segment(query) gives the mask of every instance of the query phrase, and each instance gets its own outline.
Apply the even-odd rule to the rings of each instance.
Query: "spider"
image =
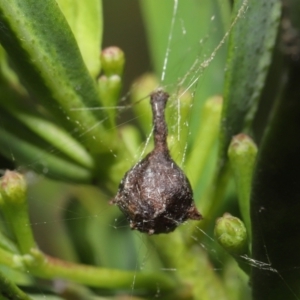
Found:
[[[144,158],[130,169],[124,176],[119,185],[117,194],[113,200],[111,200],[111,204],[116,204],[125,215],[130,223],[130,227],[149,234],[153,234],[168,233],[174,231],[177,226],[188,219],[197,220],[202,218],[194,203],[193,196],[193,192],[189,180],[181,169],[171,158],[167,143],[167,136],[168,132],[164,112],[169,95],[160,88],[151,94],[150,101],[153,115],[154,137],[154,149]]]

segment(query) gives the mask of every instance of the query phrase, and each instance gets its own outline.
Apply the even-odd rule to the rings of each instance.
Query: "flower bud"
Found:
[[[137,117],[137,120],[142,128],[143,132],[147,135],[151,132],[152,126],[152,117],[150,109],[149,111],[149,106],[150,94],[157,88],[159,84],[157,79],[154,75],[150,74],[145,74],[138,78],[135,82],[132,87],[131,92],[131,103],[133,104],[133,108],[134,112]]]
[[[14,171],[11,171],[7,170],[4,175],[1,179],[0,184],[0,191],[2,194],[2,199],[5,201],[10,201],[11,204],[21,204],[25,202],[26,200],[26,194],[27,188],[26,183],[24,178],[21,174]]]
[[[103,70],[106,76],[117,75],[121,76],[122,75],[125,61],[124,53],[120,48],[113,46],[106,48],[102,51],[101,56],[101,61]]]
[[[121,78],[119,75],[113,75],[109,77],[108,77],[104,75],[99,78],[98,82],[101,99],[104,105],[107,106],[115,106],[119,97],[120,90],[122,85]]]
[[[253,171],[257,153],[257,148],[255,144],[251,138],[245,134],[240,134],[235,136],[234,136],[232,140],[228,150],[228,154],[236,185],[240,209],[246,227],[251,240],[251,231],[250,208],[250,197]]]
[[[235,256],[246,254],[248,252],[247,237],[247,232],[245,227],[242,221],[238,218],[234,217],[228,213],[225,213],[222,218],[217,219],[215,227],[214,232],[215,237],[221,246],[228,252],[232,255]]]
[[[207,163],[215,145],[217,143],[219,134],[220,120],[223,102],[223,97],[216,95],[207,99],[202,109],[200,117],[201,122],[197,132],[195,141],[193,143],[193,150],[187,158],[186,165],[187,169],[192,171],[189,173],[192,186],[197,186],[198,182],[202,180],[203,176],[207,177],[205,170]],[[208,205],[205,203],[204,207]]]
[[[0,181],[0,203],[3,214],[11,228],[11,230],[14,235],[21,253],[23,254],[28,253],[31,249],[36,247],[36,245],[31,228],[29,225],[30,223],[27,204],[27,199],[26,195],[27,189],[25,179],[22,174],[12,171],[7,170],[3,176]]]

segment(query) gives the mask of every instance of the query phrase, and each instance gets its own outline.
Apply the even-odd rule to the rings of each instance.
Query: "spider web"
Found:
[[[99,256],[92,258],[94,263],[102,266],[123,269],[132,269],[136,272],[153,270],[169,273],[179,272],[176,266],[163,267],[159,261],[158,251],[154,245],[150,243],[145,235],[137,232],[130,232],[128,224],[124,217],[119,213],[118,209],[107,205],[111,195],[105,191],[100,192],[94,188],[76,187],[41,179],[29,171],[27,177],[30,183],[30,207],[32,224],[24,224],[34,229],[38,243],[45,252],[69,260],[78,259],[78,254],[72,250],[68,229],[72,227],[79,229],[84,226],[85,230],[82,243],[89,243],[93,241],[91,248],[100,248]],[[182,134],[183,126],[187,126],[190,137],[199,124],[194,115],[195,111],[199,111],[203,103],[194,100],[198,97],[204,100],[211,95],[200,92],[208,77],[207,71],[221,53],[226,42],[230,31],[241,18],[247,17],[246,13],[248,1],[244,1],[236,17],[232,20],[228,30],[219,39],[217,44],[213,44],[209,50],[204,47],[216,33],[214,31],[218,16],[211,14],[209,30],[199,37],[199,42],[194,49],[187,49],[183,56],[190,56],[192,63],[185,69],[181,67],[183,63],[173,60],[172,53],[178,43],[184,43],[190,34],[180,11],[180,0],[173,0],[172,4],[173,8],[168,20],[170,25],[166,42],[165,53],[159,80],[159,86],[169,91],[171,96],[168,106],[168,117],[169,135],[174,138],[174,143],[180,143],[184,144],[174,158],[178,164],[184,168],[187,156],[193,145],[193,138],[183,140]],[[199,232],[197,236],[191,235],[186,238],[194,241],[212,261],[212,270],[225,277],[231,271],[238,278],[244,299],[250,298],[250,289],[248,285],[248,277],[239,270],[236,264],[229,271],[225,265],[229,258],[220,248],[214,238],[211,230],[203,230],[197,226]],[[272,266],[272,262],[260,262],[246,256],[239,257],[252,267],[276,273],[284,282],[284,277]],[[123,111],[129,111],[128,106],[121,100],[117,107],[103,109],[115,109],[118,115],[122,115],[122,120],[118,126],[130,123],[136,118],[143,118],[142,114],[134,117],[129,113],[123,115]],[[134,159],[129,159],[132,165],[142,158],[151,146],[152,130],[150,130],[144,141],[136,151]],[[181,100],[188,93],[193,99],[190,104],[188,121],[182,125],[181,120]],[[128,299],[133,299],[137,293],[134,276],[129,290]],[[183,34],[178,42],[178,37],[173,34],[175,26],[180,26]],[[163,299],[158,283],[156,293],[153,297]],[[131,92],[126,91],[122,100],[126,101]],[[191,221],[181,225],[187,228],[192,227]],[[200,197],[200,191],[195,191],[196,199]],[[40,191],[54,191],[46,195]],[[116,253],[110,257],[109,249]],[[107,243],[107,247],[98,246],[103,243]],[[188,177],[191,170],[185,169]],[[298,299],[292,290],[293,298]],[[265,249],[267,258],[269,249]],[[113,250],[122,248],[121,252]],[[201,200],[197,203],[201,208]],[[113,238],[108,240],[110,233]],[[11,152],[12,160],[15,156]],[[111,151],[113,156],[118,155]],[[84,261],[89,264],[93,261]],[[44,294],[45,299],[49,298]],[[78,194],[78,198],[73,195]],[[78,207],[78,199],[80,203]]]

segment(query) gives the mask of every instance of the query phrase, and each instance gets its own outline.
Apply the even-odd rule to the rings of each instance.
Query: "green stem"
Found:
[[[2,273],[0,273],[0,300],[12,300],[16,299],[21,300],[28,300],[32,299],[21,290],[12,282],[6,278],[4,277]]]
[[[23,256],[10,254],[11,253],[0,248],[0,264],[19,270],[25,267],[28,272],[39,277],[49,279],[58,278],[65,279],[92,287],[96,287],[112,289],[126,289],[130,290],[133,286],[136,289],[142,289],[151,291],[155,291],[159,288],[161,292],[168,292],[176,288],[176,281],[161,273],[154,272],[123,271],[96,267],[64,261],[44,254],[36,249],[32,249],[31,253]]]
[[[257,147],[250,137],[244,134],[240,134],[233,137],[228,150],[228,154],[234,178],[236,185],[239,203],[240,211],[242,215],[245,225],[247,229],[247,233],[249,237],[249,241],[251,241],[251,230],[250,207],[250,196],[251,192],[252,176],[256,158],[257,151]]]
[[[142,289],[150,291],[155,291],[159,288],[161,292],[165,292],[173,290],[176,288],[176,282],[168,276],[157,272],[145,272],[123,271],[101,268],[64,261],[44,254],[36,249],[32,250],[31,253],[23,256],[10,254],[11,253],[0,248],[0,264],[19,270],[26,268],[28,272],[39,277],[48,279],[59,278],[66,279],[77,283],[95,287],[113,289]]]
[[[219,96],[215,96],[208,99],[205,104],[201,116],[201,126],[198,131],[197,135],[197,139],[195,141],[193,151],[188,157],[186,163],[186,168],[189,170],[194,170],[190,174],[189,178],[193,187],[197,185],[199,178],[203,177],[206,164],[207,164],[208,158],[218,137],[219,129],[220,116],[222,107],[222,98]]]
[[[6,215],[7,215],[10,222],[10,224],[16,237],[20,250],[23,254],[29,253],[30,249],[37,247],[35,242],[28,217],[27,211],[24,211],[21,207],[21,209],[16,208],[15,210],[11,209],[6,210]]]
[[[21,270],[23,269],[23,265],[22,258],[20,255],[15,255],[1,248],[0,249],[0,263],[1,265],[5,265],[14,269]]]
[[[158,288],[162,291],[168,291],[176,289],[176,282],[169,277],[157,272],[148,273],[133,271],[123,271],[100,268],[63,261],[46,255],[39,251],[36,246],[32,231],[29,225],[30,223],[27,210],[26,191],[27,189],[25,179],[21,174],[11,171],[6,171],[0,182],[0,204],[5,216],[8,220],[16,237],[20,249],[23,256],[13,254],[5,250],[0,248],[0,263],[8,266],[14,268],[26,267],[28,271],[35,275],[48,279],[59,278],[67,279],[74,282],[91,286],[98,287],[116,289],[131,289],[134,284],[134,289],[144,289],[154,291]]]
[[[175,269],[178,277],[183,279],[181,285],[177,287],[176,292],[171,299],[183,299],[206,300],[215,299],[222,300],[227,299],[222,284],[212,266],[206,253],[197,245],[193,245],[192,247],[188,247],[180,231],[178,230],[171,234],[152,236],[150,238],[154,243],[163,262],[165,268]]]
[[[15,243],[10,240],[4,233],[0,231],[0,248],[2,248],[12,253],[14,253],[18,254],[19,251]]]
[[[23,256],[13,254],[0,248],[0,264],[5,265],[14,269],[21,270],[25,268],[30,273],[36,276],[47,279],[59,278],[69,280],[74,282],[92,287],[115,289],[140,289],[151,291],[155,291],[159,288],[160,292],[169,292],[177,288],[175,280],[161,273],[156,272],[123,271],[96,267],[64,261],[44,254],[36,249],[32,249],[30,254],[27,254]]]
[[[93,287],[98,287],[116,289],[126,289],[130,290],[134,285],[134,289],[144,289],[156,291],[158,287],[162,291],[168,291],[173,289],[176,287],[176,283],[170,278],[160,273],[154,272],[150,273],[133,271],[124,271],[101,268],[68,262],[48,256],[44,255],[44,259],[43,263],[36,266],[29,267],[29,270],[34,274],[44,278],[61,278],[71,280],[74,282],[87,285]]]
[[[7,220],[18,243],[19,248],[21,253],[25,254],[30,253],[31,249],[36,247],[36,245],[30,225],[30,222],[28,212],[28,205],[26,197],[27,188],[26,183],[24,177],[20,174],[16,172],[7,170],[4,175],[1,179],[0,184],[0,206],[3,211],[4,215]]]
[[[204,219],[198,222],[193,222],[193,226],[189,229],[190,233],[189,235],[195,236],[197,239],[188,241],[192,244],[198,239],[203,236],[202,232],[208,230],[208,228],[216,214],[216,213],[220,208],[220,204],[224,197],[227,190],[228,184],[230,178],[229,173],[229,168],[230,167],[226,166],[221,169],[218,168],[215,175],[212,183],[207,189],[204,194],[201,212],[203,213]],[[201,230],[198,229],[201,228]]]

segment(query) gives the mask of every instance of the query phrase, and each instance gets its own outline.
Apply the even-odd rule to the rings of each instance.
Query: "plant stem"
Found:
[[[190,174],[189,178],[193,187],[197,185],[199,178],[203,178],[205,168],[210,154],[216,142],[218,137],[219,129],[220,116],[222,108],[222,98],[219,96],[215,96],[206,100],[201,116],[201,126],[198,131],[196,140],[195,140],[193,152],[189,155],[187,159],[186,166],[188,170],[193,170]]]
[[[64,261],[44,254],[36,249],[32,249],[31,253],[23,256],[18,255],[14,255],[0,248],[0,264],[8,266],[15,269],[26,267],[28,272],[39,277],[49,279],[57,278],[66,279],[81,284],[96,287],[111,289],[141,289],[149,291],[155,291],[158,289],[162,292],[167,292],[176,289],[176,282],[169,277],[157,272],[153,272],[123,271],[96,267],[80,264]]]
[[[15,269],[19,269],[23,267],[22,258],[20,255],[15,255],[1,248],[0,249],[0,263],[1,265],[5,265],[7,266]]]
[[[28,300],[32,299],[17,287],[14,283],[10,281],[0,273],[0,300],[5,300],[10,299],[15,300],[13,299],[24,300]]]
[[[155,245],[164,264],[164,267],[176,271],[176,275],[180,278],[182,278],[181,286],[178,286],[172,299],[183,299],[206,300],[210,299],[227,300],[224,289],[221,282],[215,272],[210,263],[207,255],[197,244],[190,247],[186,243],[181,232],[178,230],[171,234],[151,236],[151,240]]]
[[[229,169],[227,165],[221,169],[217,169],[213,180],[211,185],[207,189],[205,192],[202,203],[202,207],[201,211],[204,217],[202,221],[196,222],[195,221],[189,230],[189,236],[193,236],[197,239],[192,239],[188,242],[192,245],[202,236],[203,229],[205,231],[210,224],[212,220],[212,218],[216,215],[216,211],[220,208],[220,203],[224,198],[228,185],[228,183],[230,178]],[[201,228],[201,230],[198,229]]]
[[[250,207],[250,197],[251,191],[252,177],[257,151],[257,147],[253,141],[250,137],[244,134],[239,134],[233,137],[228,150],[228,154],[236,185],[238,196],[240,210],[246,227],[250,243],[251,241],[251,230]]]
[[[20,174],[16,172],[7,170],[3,176],[0,181],[0,207],[3,212],[5,217],[9,223],[17,241],[21,253],[25,254],[30,253],[31,249],[36,247],[36,245],[30,225],[30,222],[28,212],[28,206],[27,199],[26,195],[27,189],[26,183],[24,177]]]
[[[122,271],[110,269],[100,268],[68,262],[45,255],[44,258],[44,263],[35,267],[31,270],[34,274],[39,275],[44,278],[53,278],[58,277],[71,280],[75,282],[95,287],[99,287],[117,289],[115,288],[124,289],[130,289],[134,286],[135,289],[157,290],[158,286],[162,290],[170,290],[175,288],[175,282],[168,277],[158,273],[150,273],[130,271]]]
[[[16,244],[9,239],[4,233],[0,231],[0,248],[2,248],[10,252],[18,254],[19,252],[19,251]]]

